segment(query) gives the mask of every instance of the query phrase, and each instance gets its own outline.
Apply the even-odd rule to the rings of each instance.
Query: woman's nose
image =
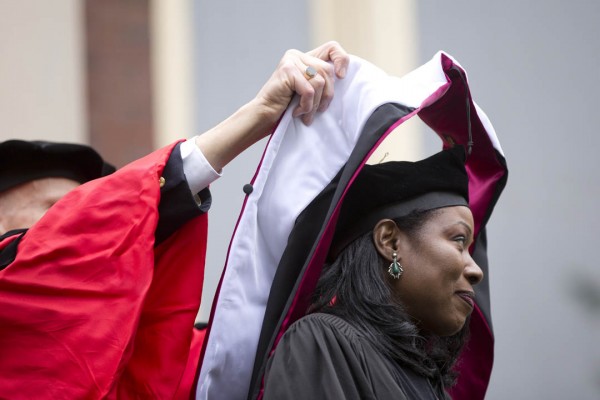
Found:
[[[471,255],[467,252],[468,256],[466,265],[465,266],[464,273],[467,279],[471,284],[471,285],[475,285],[479,283],[483,280],[484,275],[482,270],[474,260]]]

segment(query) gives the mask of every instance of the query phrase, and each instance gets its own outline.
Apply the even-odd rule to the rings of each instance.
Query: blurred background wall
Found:
[[[82,18],[81,7],[77,0],[50,2],[35,0],[12,1],[8,0],[0,0],[0,138],[5,139],[14,137],[28,139],[47,137],[68,141],[87,141],[87,128],[86,105],[83,87],[84,83],[85,63],[82,28]]]
[[[194,136],[220,121],[253,96],[272,71],[287,48],[309,49],[326,40],[336,39],[350,51],[399,76],[428,60],[440,48],[450,53],[467,69],[474,98],[490,117],[502,143],[510,168],[509,183],[489,225],[492,304],[496,342],[496,357],[488,399],[600,399],[600,346],[596,343],[600,325],[600,270],[595,264],[600,233],[598,153],[600,137],[595,131],[600,117],[596,109],[600,59],[600,2],[545,0],[491,2],[390,0],[219,1],[191,0],[0,0],[0,141],[11,138],[42,139],[91,143],[110,161],[120,166],[172,140]],[[214,183],[205,293],[199,319],[208,319],[209,306],[243,197],[241,187],[251,179],[265,143],[256,145],[226,168],[224,178]],[[409,139],[400,145],[413,158],[436,150],[436,140],[415,125]]]

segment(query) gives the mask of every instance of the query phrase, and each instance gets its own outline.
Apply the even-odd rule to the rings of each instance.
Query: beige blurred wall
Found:
[[[41,139],[89,143],[86,96],[84,0],[0,0],[0,141],[12,138],[29,139]],[[152,70],[154,121],[154,146],[162,146],[179,138],[192,136],[195,132],[192,108],[194,87],[192,81],[193,57],[192,0],[151,0]]]
[[[84,66],[82,24],[82,2],[78,0],[58,0],[50,1],[28,0],[0,0],[0,140],[11,138],[34,139],[47,139],[80,142],[86,142],[85,92],[83,72]]]
[[[194,93],[193,70],[194,66],[193,7],[193,0],[150,0],[152,39],[152,63],[154,120],[154,142],[159,148],[177,139],[190,137],[196,134],[193,111],[194,101]]]

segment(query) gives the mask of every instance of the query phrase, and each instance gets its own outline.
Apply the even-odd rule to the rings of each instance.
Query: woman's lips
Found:
[[[472,308],[474,307],[474,293],[470,292],[457,292],[456,294]]]

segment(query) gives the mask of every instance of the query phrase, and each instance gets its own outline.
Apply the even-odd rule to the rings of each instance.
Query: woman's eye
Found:
[[[466,236],[459,235],[461,236],[456,236],[454,239],[454,241],[460,243],[461,246],[464,247],[466,243],[467,239]]]

